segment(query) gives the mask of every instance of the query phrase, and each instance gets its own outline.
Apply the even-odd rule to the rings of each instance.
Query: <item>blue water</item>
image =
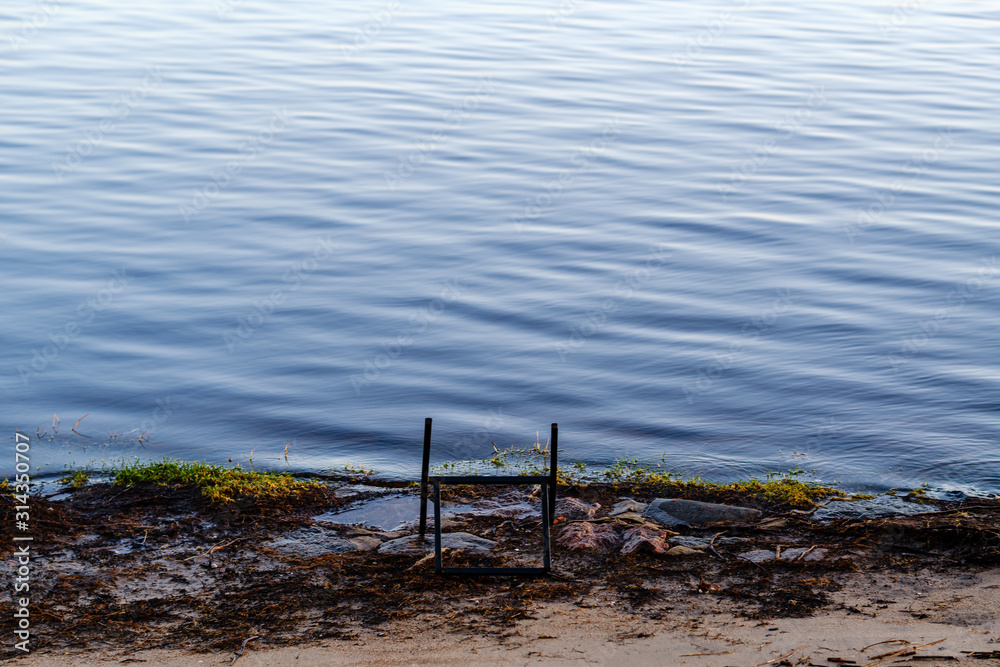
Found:
[[[1000,11],[989,3],[753,2],[709,4],[583,0],[488,3],[406,0],[345,3],[252,0],[13,2],[0,10],[0,366],[0,423],[12,448],[0,467],[11,472],[15,427],[31,437],[31,464],[39,476],[133,456],[177,456],[303,470],[365,465],[388,475],[416,476],[424,416],[435,417],[434,460],[487,456],[493,447],[531,443],[559,421],[562,456],[599,466],[627,456],[719,480],[799,466],[858,489],[927,484],[944,491],[1000,492],[1000,223]]]

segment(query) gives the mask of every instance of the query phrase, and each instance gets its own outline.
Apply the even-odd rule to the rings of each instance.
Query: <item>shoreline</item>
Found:
[[[918,494],[904,500],[912,514],[815,521],[813,503],[793,481],[776,487],[711,485],[683,486],[648,477],[560,487],[559,520],[553,530],[553,571],[549,576],[458,577],[435,574],[423,548],[387,552],[388,543],[406,542],[413,529],[381,530],[334,523],[329,512],[381,499],[413,496],[413,488],[366,479],[304,487],[298,495],[266,497],[239,496],[211,503],[192,485],[88,484],[57,500],[31,497],[37,534],[33,544],[31,656],[12,655],[28,664],[68,664],[82,650],[90,665],[134,660],[153,665],[228,663],[246,640],[239,664],[439,664],[596,664],[625,655],[636,664],[756,665],[807,643],[800,657],[825,663],[820,645],[847,653],[879,640],[850,643],[858,638],[906,639],[916,645],[948,637],[945,653],[974,664],[995,664],[959,652],[1000,650],[1000,619],[989,610],[1000,608],[1000,502],[993,499],[936,502],[933,511]],[[537,502],[528,489],[467,486],[448,490],[442,528],[446,533],[467,532],[497,544],[484,552],[449,551],[445,557],[454,565],[531,565],[538,552],[538,513],[513,511]],[[751,519],[668,527],[634,511],[658,496],[757,509]],[[654,662],[668,652],[730,652]],[[2,630],[12,632],[13,618],[6,614]],[[13,591],[12,571],[6,572],[4,586]]]

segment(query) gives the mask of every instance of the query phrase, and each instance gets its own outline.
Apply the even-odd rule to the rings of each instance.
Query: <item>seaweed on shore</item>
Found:
[[[789,498],[770,498],[755,486],[708,485],[641,479],[567,486],[559,494],[608,507],[625,498],[649,499],[663,495],[754,506],[766,512],[758,524],[684,529],[689,537],[706,539],[724,533],[733,542],[716,542],[712,553],[682,557],[653,553],[626,554],[556,548],[552,577],[459,577],[436,575],[422,556],[353,551],[309,557],[280,554],[270,543],[276,538],[316,524],[315,516],[355,501],[338,495],[336,485],[311,484],[297,493],[271,495],[235,494],[226,501],[212,500],[196,485],[135,480],[126,485],[91,484],[57,501],[32,496],[33,553],[32,618],[38,647],[79,649],[100,646],[137,649],[159,647],[214,651],[236,650],[247,637],[258,636],[257,645],[279,645],[356,636],[409,620],[445,629],[501,636],[516,633],[518,621],[531,617],[541,603],[620,607],[647,618],[672,622],[693,610],[727,610],[752,618],[806,616],[834,604],[833,596],[848,577],[865,572],[911,572],[926,568],[968,568],[1000,562],[1000,502],[940,503],[942,510],[902,517],[815,522]],[[490,555],[448,553],[451,565],[523,565],[539,552],[538,516],[465,516],[461,528],[501,542]],[[755,563],[739,558],[745,550],[823,548],[827,556],[815,561],[773,559]],[[484,499],[512,492],[504,487],[449,487],[453,499]],[[0,533],[10,531],[15,510],[12,496],[5,493],[0,508]],[[390,539],[393,535],[333,526],[344,539]],[[13,630],[12,618],[0,620],[0,631]]]

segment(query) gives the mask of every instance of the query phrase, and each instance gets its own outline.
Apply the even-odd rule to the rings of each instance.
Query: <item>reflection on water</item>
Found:
[[[0,211],[1,328],[0,427],[30,435],[35,473],[55,475],[69,465],[113,465],[123,457],[169,456],[317,471],[352,465],[415,480],[424,417],[435,417],[435,461],[488,457],[498,447],[530,445],[535,431],[560,422],[563,456],[595,467],[631,456],[722,480],[800,465],[828,480],[865,488],[920,485],[967,491],[1000,491],[996,314],[1000,311],[997,161],[1000,78],[995,9],[976,2],[926,3],[908,12],[854,0],[817,8],[788,0],[717,7],[640,2],[540,6],[533,3],[358,3],[336,7],[248,0],[212,6],[188,0],[119,5],[83,0],[30,24],[38,8],[24,0],[0,14]]]

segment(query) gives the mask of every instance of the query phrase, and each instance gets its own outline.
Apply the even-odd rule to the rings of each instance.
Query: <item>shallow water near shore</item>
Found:
[[[562,457],[598,468],[630,456],[691,475],[724,481],[799,466],[849,488],[918,487],[957,493],[1000,493],[1000,417],[998,172],[1000,65],[996,9],[975,2],[925,3],[914,9],[865,2],[679,5],[645,2],[515,3],[359,3],[333,9],[306,2],[148,2],[136,7],[84,0],[41,16],[35,2],[16,1],[0,13],[0,271],[6,288],[0,291],[0,429],[30,435],[32,472],[52,477],[67,467],[168,456],[305,472],[361,466],[398,479],[418,477],[423,418],[435,417],[434,462],[488,457],[494,448],[545,443],[549,422],[559,422]]]

